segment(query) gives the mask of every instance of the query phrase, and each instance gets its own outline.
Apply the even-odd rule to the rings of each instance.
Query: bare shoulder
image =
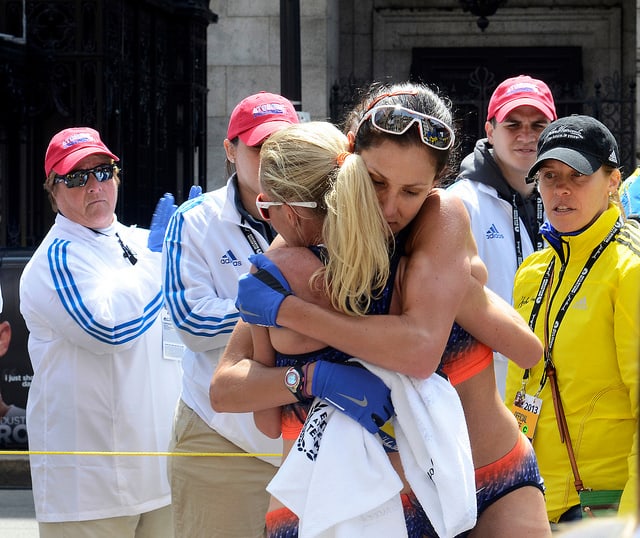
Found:
[[[438,188],[434,188],[425,201],[416,219],[423,219],[434,222],[438,222],[442,224],[450,222],[460,227],[469,226],[470,221],[468,213],[461,199],[455,195],[443,189]]]
[[[309,249],[304,247],[294,247],[284,246],[268,250],[266,254],[278,267],[296,295],[301,298],[307,301],[322,305],[328,304],[324,292],[318,284],[311,286],[310,280],[314,273],[322,267],[322,263],[315,253]]]
[[[456,196],[442,189],[434,188],[426,199],[417,215],[414,219],[411,226],[411,241],[414,248],[434,243],[438,241],[447,241],[453,246],[457,244],[467,246],[471,233],[469,216],[463,202]]]
[[[266,254],[278,267],[283,273],[286,278],[288,274],[295,278],[298,275],[309,276],[323,264],[315,253],[308,248],[283,246],[275,249],[270,249]]]

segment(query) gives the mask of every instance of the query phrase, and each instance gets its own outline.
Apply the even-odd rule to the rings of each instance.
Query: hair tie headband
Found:
[[[341,152],[336,158],[337,165],[340,167],[343,165],[345,160],[345,159],[352,153],[344,151],[346,152]]]

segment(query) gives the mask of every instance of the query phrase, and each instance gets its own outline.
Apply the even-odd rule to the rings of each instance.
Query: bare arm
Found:
[[[275,354],[269,336],[269,332],[267,328],[252,325],[250,326],[253,345],[255,351],[255,355],[254,359],[268,367],[275,367]],[[281,433],[281,409],[280,406],[253,412],[254,421],[259,430],[270,438],[278,438]]]
[[[475,240],[469,227],[467,246],[469,257],[471,261],[471,276],[468,290],[456,316],[456,322],[474,337],[486,345],[508,357],[522,367],[527,368],[538,362],[542,355],[542,344],[538,338],[518,312],[498,295],[485,286],[488,278],[487,268],[479,257]]]
[[[494,292],[483,286],[476,280],[472,279],[469,292],[462,303],[462,307],[456,319],[460,326],[479,340],[507,357],[523,368],[529,368],[535,364],[541,359],[543,351],[542,343],[515,309]]]
[[[266,366],[257,360],[253,360],[254,350],[250,326],[243,321],[239,321],[234,330],[216,368],[210,386],[210,401],[213,409],[219,412],[245,412],[258,411],[296,402],[295,396],[285,387],[283,379],[286,368]]]

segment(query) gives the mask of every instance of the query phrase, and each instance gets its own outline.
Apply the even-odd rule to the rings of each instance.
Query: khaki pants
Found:
[[[170,505],[156,510],[133,516],[125,516],[94,520],[48,523],[39,522],[39,538],[169,538],[173,538],[172,517],[172,511]]]
[[[168,465],[176,538],[262,538],[265,534],[265,517],[270,497],[265,488],[277,470],[273,465],[253,457],[224,457],[218,456],[170,457]],[[205,452],[240,453],[245,452],[212,429],[191,409],[180,400],[177,409],[170,452]]]

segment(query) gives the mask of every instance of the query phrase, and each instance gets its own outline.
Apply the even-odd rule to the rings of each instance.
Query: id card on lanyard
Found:
[[[512,409],[512,411],[518,422],[518,426],[521,432],[532,442],[542,406],[542,400],[538,397],[519,391],[516,395]]]
[[[163,308],[161,313],[162,329],[162,340],[163,358],[170,360],[181,360],[185,350],[185,346],[181,340],[169,314],[165,306]]]

